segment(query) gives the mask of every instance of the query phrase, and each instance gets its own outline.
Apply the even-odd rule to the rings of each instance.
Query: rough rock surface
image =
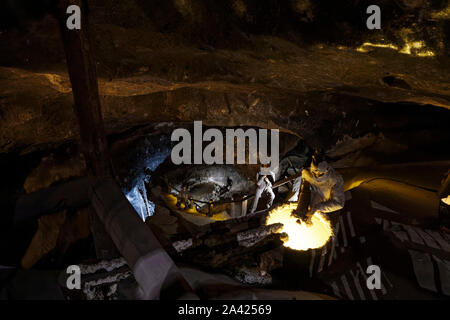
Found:
[[[423,106],[423,114],[440,112],[434,109],[450,107],[449,64],[446,32],[449,22],[445,0],[418,5],[402,1],[399,7],[384,1],[386,31],[366,33],[364,5],[348,2],[341,7],[329,2],[314,4],[310,1],[293,1],[288,4],[275,2],[261,6],[253,1],[227,1],[215,4],[190,1],[170,1],[166,3],[131,1],[122,4],[107,0],[90,1],[96,59],[100,75],[99,84],[105,123],[108,133],[119,133],[131,128],[157,122],[189,122],[202,119],[205,124],[226,126],[247,125],[279,128],[304,136],[309,144],[327,148],[347,134],[353,137],[365,134],[376,126],[380,131],[380,118],[394,131],[405,126],[408,109]],[[42,19],[25,23],[26,28],[8,27],[0,36],[0,89],[0,133],[0,152],[19,151],[23,153],[57,146],[77,139],[78,129],[72,108],[73,100],[55,18],[45,14]],[[382,38],[397,48],[404,48],[408,41],[425,41],[427,49],[433,51],[433,57],[420,57],[416,51],[373,47],[357,50],[364,41],[381,42]],[[334,16],[325,19],[322,13],[335,8]],[[383,112],[385,108],[392,109],[390,115]],[[406,103],[405,107],[389,103]]]

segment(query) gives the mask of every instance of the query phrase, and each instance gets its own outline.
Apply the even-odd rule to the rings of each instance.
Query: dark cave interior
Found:
[[[355,300],[449,299],[450,290],[450,3],[445,0],[316,1],[310,0],[145,0],[80,0],[0,1],[0,289],[0,299],[25,299],[106,300],[199,298],[204,299],[332,299]],[[190,133],[189,156],[193,159],[213,141],[203,138],[206,130],[225,138],[229,130],[260,133],[277,129],[279,162],[270,175],[261,174],[261,163],[251,162],[251,138],[233,146],[233,161],[243,147],[245,155],[244,163],[173,163],[174,130]],[[329,212],[313,211],[308,224],[290,216],[302,196],[305,170],[313,171],[317,149],[338,181],[343,204]],[[60,8],[74,3],[82,5],[82,32],[65,31]],[[366,8],[373,3],[382,8],[382,30],[368,30]],[[68,290],[66,268],[71,265],[81,266],[81,290]],[[366,287],[366,268],[375,265],[381,268],[381,287],[375,291]],[[195,121],[204,124],[199,143],[196,139]],[[211,155],[228,154],[224,141]],[[169,276],[159,275],[155,263],[161,263]],[[167,289],[177,283],[183,293]]]

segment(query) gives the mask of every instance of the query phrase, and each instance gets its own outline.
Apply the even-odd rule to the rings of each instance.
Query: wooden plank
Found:
[[[336,283],[336,282],[333,281],[330,285],[336,297],[342,298],[339,288]]]
[[[355,237],[356,235],[355,230],[353,225],[351,213],[348,210],[347,215],[347,219],[350,231],[350,233],[351,237]]]
[[[410,240],[408,236],[408,233],[404,231],[400,230],[396,231],[393,227],[391,231],[401,242],[409,242]],[[394,222],[392,222],[393,225],[397,225],[400,226],[400,224],[394,224]]]
[[[432,257],[436,262],[438,266],[441,284],[441,289],[443,294],[450,296],[450,261],[440,259],[434,255]]]
[[[64,48],[74,101],[74,109],[78,122],[80,137],[80,146],[85,158],[88,176],[103,178],[112,176],[111,163],[103,120],[99,95],[96,65],[92,51],[92,42],[89,24],[87,1],[79,0],[60,0],[58,4],[58,11],[57,15]],[[118,253],[110,237],[107,233],[96,215],[91,214],[91,227],[94,237],[94,241],[98,258],[111,258],[116,257]],[[69,30],[66,25],[67,16],[66,11],[70,5],[77,5],[81,12],[81,29]]]
[[[364,294],[364,291],[360,283],[360,272],[358,269],[354,274],[353,270],[350,270],[350,274],[352,278],[361,300],[366,300],[366,298]]]
[[[319,260],[318,271],[316,271],[320,273],[323,269],[325,260],[327,253],[327,248],[328,247],[324,246],[321,251],[320,262]]]
[[[348,245],[347,237],[346,232],[346,231],[344,223],[342,216],[343,215],[340,215],[339,219],[341,227],[342,232],[341,232],[343,239],[343,247],[347,247]]]
[[[311,251],[311,257],[310,259],[309,272],[311,278],[313,275],[314,266],[315,262],[316,251],[317,250],[313,249]]]
[[[395,214],[399,214],[399,213],[391,209],[376,202],[372,200],[371,201],[371,206],[372,208],[387,212]]]
[[[441,234],[437,231],[433,230],[428,230],[428,229],[424,231],[427,232],[440,246],[444,251],[449,252],[450,252],[450,243],[443,238]]]
[[[135,278],[139,285],[141,290],[139,298],[144,299],[170,298],[175,299],[180,298],[193,299],[197,298],[177,267],[167,253],[161,246],[151,230],[140,218],[126,198],[112,177],[98,180],[93,180],[90,192],[92,204],[117,248],[132,270]]]
[[[298,178],[299,177],[301,177],[302,173],[300,172],[297,173],[284,179],[274,183],[272,187],[272,189],[278,188],[279,187],[289,182]]]
[[[96,65],[93,57],[89,21],[87,14],[86,2],[81,0],[61,0],[59,3],[59,13],[58,18],[67,62],[69,77],[71,82],[74,101],[74,109],[77,117],[80,130],[81,148],[85,156],[87,169],[89,174],[99,177],[107,177],[111,175],[108,148],[102,116],[98,87]],[[76,5],[80,7],[81,11],[81,29],[69,30],[66,25],[67,16],[66,11],[70,5]]]
[[[436,285],[435,286],[434,268],[431,259],[430,255],[425,253],[413,250],[408,250],[409,254],[410,254],[413,265],[414,272],[419,285],[423,288],[436,292],[437,292]]]
[[[343,285],[345,292],[347,296],[350,300],[355,300],[349,285],[346,277],[345,274],[341,276],[341,281]]]
[[[413,242],[417,244],[424,245],[425,245],[424,241],[422,239],[415,230],[412,226],[407,225],[403,225],[403,226],[407,232],[410,237],[412,241]]]
[[[426,245],[432,248],[439,249],[441,249],[440,248],[437,242],[427,233],[423,230],[417,227],[413,227],[416,232],[424,241]]]
[[[335,253],[336,241],[337,241],[336,236],[339,232],[339,222],[336,226],[335,234],[332,236],[331,247],[331,251],[329,256],[328,265],[329,266],[330,266],[334,257]]]

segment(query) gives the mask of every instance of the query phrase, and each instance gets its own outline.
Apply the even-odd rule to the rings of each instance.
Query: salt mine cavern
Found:
[[[38,0],[0,0],[0,300],[166,300],[187,299],[214,300],[448,300],[450,296],[450,3],[445,0],[316,1],[310,0],[235,0],[213,1],[189,0]]]

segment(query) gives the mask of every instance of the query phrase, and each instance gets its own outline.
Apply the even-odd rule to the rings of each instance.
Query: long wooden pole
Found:
[[[82,151],[86,159],[86,163],[89,175],[97,177],[111,177],[110,160],[108,152],[108,146],[103,121],[98,89],[96,65],[92,53],[92,48],[89,30],[89,25],[84,1],[80,0],[60,0],[58,8],[58,18],[67,61],[68,70],[72,86],[75,105],[74,109],[78,120],[80,133]],[[77,29],[69,30],[66,25],[67,16],[66,11],[70,5],[78,5],[81,9],[81,29]]]
[[[91,43],[87,11],[84,1],[80,0],[60,0],[58,8],[58,18],[67,59],[68,70],[72,86],[75,105],[74,107],[79,123],[82,150],[85,156],[89,175],[91,179],[90,194],[91,202],[96,212],[93,216],[98,223],[96,231],[102,233],[102,229],[107,231],[103,235],[107,237],[113,246],[117,247],[121,254],[133,270],[134,275],[140,287],[139,297],[143,299],[174,298],[196,299],[197,297],[168,254],[161,246],[150,229],[140,219],[120,189],[112,175],[105,131],[102,116],[98,88],[96,68],[91,49]],[[66,10],[71,5],[77,5],[81,10],[81,29],[69,30],[66,25]]]

